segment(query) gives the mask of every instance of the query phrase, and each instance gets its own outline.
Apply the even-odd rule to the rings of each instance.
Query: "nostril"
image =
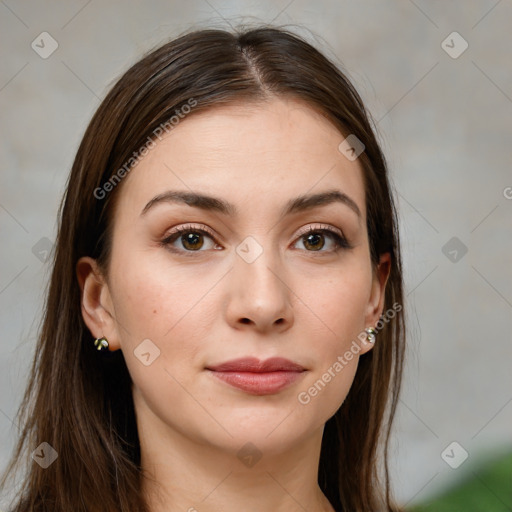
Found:
[[[241,319],[242,323],[246,324],[251,322],[250,321],[248,318],[243,318]]]

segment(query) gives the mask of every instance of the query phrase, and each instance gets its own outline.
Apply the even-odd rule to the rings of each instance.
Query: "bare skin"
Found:
[[[358,334],[376,323],[382,313],[385,287],[390,267],[389,255],[383,255],[376,269],[371,264],[366,224],[363,176],[360,162],[348,160],[337,148],[344,137],[334,126],[307,105],[291,99],[275,99],[264,103],[224,106],[186,117],[124,178],[115,215],[112,252],[108,276],[103,276],[92,258],[82,257],[76,267],[81,288],[83,317],[93,337],[107,337],[111,350],[122,350],[133,381],[132,388],[141,445],[142,466],[146,473],[142,486],[152,512],[179,511],[330,512],[334,510],[318,486],[317,477],[323,427],[347,397],[360,357],[373,346],[358,340]],[[305,369],[294,383],[278,392],[262,395],[248,393],[217,378],[207,367],[244,356],[288,358]],[[157,201],[141,213],[152,198],[169,190],[207,194],[231,203],[237,214],[207,210],[181,202]],[[282,215],[282,210],[292,198],[335,190],[350,198]],[[357,340],[361,350],[314,396],[307,392]],[[152,340],[144,345],[146,366],[136,352],[143,340]],[[188,230],[162,244],[180,225]],[[310,228],[331,230],[312,236],[306,232]],[[311,397],[307,404],[298,400],[301,391]],[[348,240],[339,247],[335,233]],[[242,255],[253,255],[262,252],[250,263]]]

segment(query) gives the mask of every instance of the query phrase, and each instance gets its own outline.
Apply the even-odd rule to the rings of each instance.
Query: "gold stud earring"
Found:
[[[373,344],[376,340],[376,337],[377,331],[371,327],[369,327],[365,329],[365,331],[367,334],[367,336],[366,341]]]
[[[103,337],[96,339],[94,342],[94,344],[98,351],[104,351],[108,350],[109,346],[108,340],[104,337]]]

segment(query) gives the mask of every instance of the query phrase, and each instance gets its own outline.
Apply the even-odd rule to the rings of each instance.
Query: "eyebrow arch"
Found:
[[[157,204],[163,202],[173,202],[184,203],[190,206],[205,210],[214,211],[227,215],[236,216],[238,212],[236,206],[222,199],[194,192],[176,191],[167,191],[156,196],[150,200],[142,210],[141,215],[143,215],[150,209]],[[339,202],[347,206],[361,219],[362,215],[358,205],[346,194],[338,190],[330,190],[325,192],[314,194],[302,195],[292,199],[284,206],[282,213],[283,217],[290,214],[308,210],[317,207]]]

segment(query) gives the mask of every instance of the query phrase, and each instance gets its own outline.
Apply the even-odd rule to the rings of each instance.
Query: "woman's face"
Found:
[[[365,327],[375,325],[381,313],[385,282],[389,268],[386,257],[376,272],[371,265],[365,215],[365,194],[361,164],[345,157],[338,147],[345,137],[325,119],[301,102],[279,99],[265,103],[226,106],[186,117],[144,157],[122,182],[116,210],[108,282],[103,282],[96,309],[85,305],[84,317],[95,337],[106,336],[112,350],[122,349],[132,380],[137,417],[150,431],[183,436],[196,443],[214,445],[235,454],[248,440],[261,451],[277,453],[317,433],[341,405],[351,386],[360,356],[372,347],[359,336]],[[227,372],[211,370],[225,362],[250,357],[262,361],[278,357],[287,359],[299,368],[255,374],[236,364]],[[179,199],[178,194],[204,196],[200,199]]]

